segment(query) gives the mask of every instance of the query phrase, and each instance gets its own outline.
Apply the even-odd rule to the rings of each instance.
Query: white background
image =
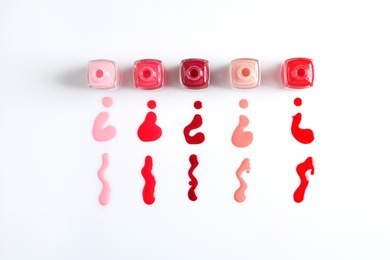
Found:
[[[390,45],[388,34],[390,19],[386,1],[211,1],[207,0],[189,1],[0,1],[0,259],[312,259],[389,259],[390,201],[388,154],[390,141],[388,88]],[[104,92],[88,89],[85,80],[85,68],[88,60],[101,58],[116,60],[125,71],[125,86],[116,92]],[[316,70],[315,87],[306,90],[290,91],[279,88],[279,67],[285,59],[299,56],[313,58]],[[162,59],[168,72],[168,85],[161,91],[142,91],[134,88],[131,74],[133,61],[144,58]],[[258,58],[262,68],[262,86],[252,90],[234,90],[229,87],[228,66],[231,60],[240,57]],[[192,57],[209,59],[211,68],[211,85],[204,91],[189,91],[179,87],[178,68],[181,59]],[[163,133],[161,139],[153,143],[142,143],[135,132],[149,110],[145,104],[151,99],[157,100],[156,114]],[[294,167],[309,156],[314,157],[316,170],[309,183],[304,202],[296,204],[292,196],[300,181]],[[145,205],[142,199],[143,180],[140,172],[146,155],[152,155],[154,160],[153,172],[157,180],[156,201],[152,206]],[[116,127],[118,134],[114,140],[104,143],[95,142],[91,135],[93,120],[102,110],[110,113],[109,123]],[[255,136],[250,147],[238,149],[229,140],[241,113],[250,119],[249,129]],[[202,114],[204,123],[200,129],[207,136],[202,145],[187,145],[181,132],[196,112]],[[110,203],[104,207],[97,202],[101,186],[97,174],[103,152],[109,153],[110,165],[105,174],[112,187]],[[246,156],[251,160],[251,173],[242,175],[248,184],[246,201],[240,204],[234,201],[233,194],[238,185],[235,171]],[[292,116],[299,112],[303,115],[301,126],[313,129],[316,137],[311,145],[297,143],[290,131]],[[200,184],[197,189],[198,201],[192,203],[187,197],[189,156],[197,153],[200,164],[195,172]],[[107,95],[115,100],[111,109],[105,109],[100,102]],[[244,111],[237,105],[242,98],[248,99],[249,107]],[[197,112],[192,105],[195,100],[203,101],[203,108]],[[302,98],[302,107],[296,107],[293,102],[296,97]]]

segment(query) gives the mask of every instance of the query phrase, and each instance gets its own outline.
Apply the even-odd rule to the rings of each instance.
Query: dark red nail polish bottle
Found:
[[[180,68],[180,81],[181,85],[189,89],[200,89],[207,88],[209,83],[210,77],[209,64],[207,60],[201,59],[186,59],[181,61]]]

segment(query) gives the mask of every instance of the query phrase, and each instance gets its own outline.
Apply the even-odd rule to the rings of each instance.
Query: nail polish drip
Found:
[[[105,152],[102,156],[102,164],[99,170],[98,171],[98,177],[102,184],[103,185],[102,190],[99,196],[99,200],[100,204],[104,206],[108,204],[110,197],[111,188],[110,185],[104,176],[105,171],[109,165],[108,154],[106,153]]]
[[[95,140],[100,142],[107,141],[113,139],[116,135],[116,127],[112,126],[103,127],[104,125],[107,121],[110,115],[106,112],[100,112],[96,118],[95,118],[92,131],[92,134]],[[105,107],[110,107],[112,104],[112,99],[109,97],[105,97],[102,102]]]
[[[233,144],[237,147],[245,147],[249,146],[252,142],[253,140],[253,136],[252,132],[248,131],[244,131],[244,130],[249,124],[249,119],[244,115],[240,115],[239,120],[239,122],[233,133],[231,140]],[[240,107],[244,109],[248,107],[248,103],[246,99],[242,99],[239,104],[240,104]]]
[[[160,127],[156,124],[157,118],[156,114],[151,111],[147,113],[147,114],[144,121],[140,126],[137,133],[140,140],[146,142],[154,141],[158,140],[161,136],[162,135],[162,131]],[[156,103],[154,100],[150,100],[147,105],[150,109],[154,109],[156,107]]]
[[[314,139],[314,134],[312,130],[310,129],[301,129],[299,126],[300,123],[302,118],[302,114],[301,113],[297,113],[293,118],[291,129],[292,134],[296,140],[304,144],[308,144],[312,142]],[[300,98],[296,98],[293,103],[297,106],[301,106],[302,102]]]
[[[196,195],[195,190],[198,184],[198,182],[196,178],[193,174],[193,172],[198,165],[199,163],[197,159],[197,155],[193,154],[189,157],[189,160],[191,164],[191,166],[188,172],[190,179],[189,185],[191,186],[188,192],[188,196],[191,201],[195,201],[197,200],[197,196]]]
[[[201,132],[199,132],[192,136],[190,134],[191,131],[200,127],[203,123],[202,116],[198,114],[195,114],[191,123],[184,128],[184,135],[187,143],[190,144],[199,144],[203,143],[205,139],[205,135]],[[202,102],[200,101],[196,101],[193,106],[197,109],[201,109],[202,107]]]
[[[150,156],[146,156],[145,158],[145,162],[144,166],[141,171],[143,177],[145,181],[145,184],[143,190],[143,199],[145,203],[149,205],[153,204],[155,200],[154,193],[156,182],[154,177],[151,171],[152,171],[153,164],[152,157]]]
[[[296,170],[301,182],[299,186],[294,193],[294,201],[298,203],[302,202],[304,199],[305,192],[309,182],[306,177],[306,172],[311,169],[311,175],[313,175],[315,169],[314,169],[312,157],[308,157],[304,162],[297,165]]]
[[[239,188],[235,191],[234,198],[237,202],[242,202],[246,200],[245,192],[247,188],[247,184],[246,183],[241,176],[243,175],[241,174],[245,171],[248,173],[250,173],[250,162],[248,158],[245,158],[242,162],[239,168],[237,169],[236,174],[237,177],[240,183],[240,184]]]

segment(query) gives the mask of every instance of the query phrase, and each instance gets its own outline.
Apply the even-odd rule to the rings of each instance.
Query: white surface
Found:
[[[0,73],[1,77],[0,128],[0,259],[328,259],[389,259],[390,203],[388,152],[389,144],[388,103],[389,14],[384,1],[357,2],[323,1],[165,1],[1,1],[0,6]],[[126,76],[127,86],[115,92],[100,92],[85,88],[85,67],[88,59],[105,58],[115,60],[128,72],[135,60],[143,58],[160,58],[168,69],[169,83],[165,90],[150,92],[134,89],[130,76]],[[281,61],[295,56],[312,57],[316,67],[315,87],[309,90],[289,91],[278,88],[278,72]],[[227,70],[229,60],[241,57],[259,58],[263,79],[261,88],[241,91],[229,89]],[[211,86],[205,91],[186,91],[178,86],[178,67],[180,60],[189,57],[208,58],[211,66]],[[113,141],[102,143],[94,141],[91,134],[93,119],[104,109],[100,100],[107,95],[113,97],[114,105],[109,110],[111,123],[117,127],[118,134]],[[155,143],[141,143],[135,133],[148,110],[146,104],[149,99],[157,100],[158,123],[163,129],[163,137]],[[206,141],[198,146],[187,145],[181,132],[197,111],[193,107],[194,100],[202,100],[203,108],[198,112],[203,116]],[[316,168],[302,203],[297,205],[291,196],[300,182],[294,168],[308,156],[313,156]],[[143,180],[140,171],[147,153],[154,157],[153,172],[157,180],[155,205],[147,206],[142,201]],[[255,141],[248,148],[238,149],[229,140],[241,114],[248,116]],[[110,154],[110,166],[105,175],[112,185],[111,201],[107,207],[99,206],[98,197],[101,187],[97,174],[103,151]],[[234,172],[244,157],[251,158],[252,172],[243,176],[248,183],[247,200],[241,204],[234,202],[233,194],[238,184]],[[290,133],[291,119],[299,111],[303,116],[302,126],[314,129],[316,140],[310,145],[299,144]],[[188,201],[188,155],[197,153],[201,165],[194,171],[199,181],[197,202]],[[237,106],[240,98],[247,98],[250,106],[244,111]],[[301,97],[304,103],[298,108],[293,105],[294,97]]]

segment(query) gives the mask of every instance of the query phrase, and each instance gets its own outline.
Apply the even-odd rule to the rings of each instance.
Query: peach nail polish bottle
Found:
[[[257,87],[260,83],[261,77],[261,73],[259,63],[257,59],[245,58],[236,59],[231,61],[230,68],[230,80],[232,87],[242,89],[248,89]]]

